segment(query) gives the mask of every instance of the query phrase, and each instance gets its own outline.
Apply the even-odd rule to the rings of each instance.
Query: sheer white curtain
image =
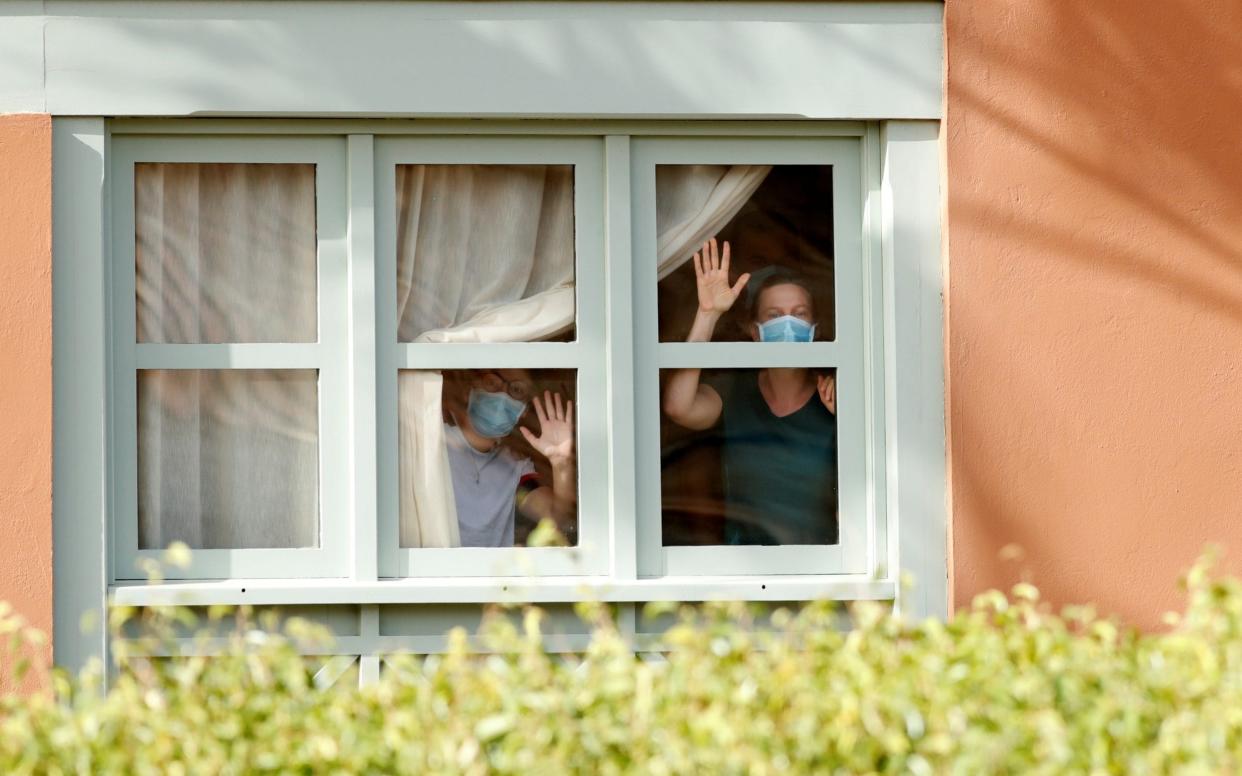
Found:
[[[744,165],[727,166],[711,165],[661,165],[656,170],[657,260],[657,278],[662,279],[684,264],[703,243],[722,229],[746,203],[771,170],[770,166]]]
[[[574,322],[572,174],[569,167],[405,166],[398,168],[398,330],[403,341],[436,342],[519,342],[545,339],[568,330]],[[452,547],[461,544],[443,433],[441,376],[434,372],[405,370],[398,375],[399,421],[400,538],[402,547]],[[686,165],[657,168],[657,273],[662,278],[688,260],[702,241],[719,231],[737,213],[772,169],[765,166]]]
[[[308,164],[250,164],[140,163],[135,167],[137,330],[139,342],[182,343],[313,342],[317,339],[315,167]]]
[[[573,325],[573,173],[570,165],[400,165],[397,170],[398,243],[397,250],[398,337],[400,341],[521,341],[546,337]],[[554,314],[544,314],[546,308],[555,308]]]
[[[397,271],[398,337],[403,342],[520,342],[546,338],[572,328],[574,317],[573,269],[574,265],[573,178],[571,165],[400,165],[397,170]],[[400,521],[401,547],[449,547],[461,544],[443,431],[441,374],[427,371],[401,371],[398,378]]]
[[[135,166],[136,321],[138,342],[183,343],[314,342],[317,336],[315,166],[294,164],[143,164]],[[140,370],[137,377],[139,547],[156,550],[177,539],[197,548],[313,547],[318,545],[318,423],[317,376],[314,370]]]
[[[177,539],[194,548],[298,548],[319,546],[317,373],[313,370],[142,370],[138,375],[139,511],[139,549],[160,549]]]

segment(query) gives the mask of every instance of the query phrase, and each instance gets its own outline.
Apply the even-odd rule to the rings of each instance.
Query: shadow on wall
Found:
[[[984,588],[1012,583],[1016,573],[996,553],[1010,542],[1026,548],[1025,569],[1055,602],[1096,600],[1103,609],[1152,628],[1179,599],[1173,582],[1210,540],[1233,546],[1233,570],[1242,547],[1235,517],[1242,502],[1242,386],[1237,363],[1242,344],[1242,164],[1237,106],[1242,105],[1242,5],[1189,0],[989,3],[948,0],[946,14],[948,71],[949,375],[956,601],[960,605]]]

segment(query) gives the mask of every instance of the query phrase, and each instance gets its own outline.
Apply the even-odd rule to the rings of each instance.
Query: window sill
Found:
[[[894,600],[897,584],[890,580],[874,580],[858,576],[813,576],[723,577],[668,577],[622,581],[588,577],[512,578],[463,579],[459,578],[427,578],[359,582],[343,580],[240,580],[167,582],[159,584],[119,583],[109,587],[112,604],[129,606],[239,604],[268,605],[336,604],[341,605],[498,603],[503,602],[561,603],[592,599],[607,602],[739,600],[758,601],[844,600]]]

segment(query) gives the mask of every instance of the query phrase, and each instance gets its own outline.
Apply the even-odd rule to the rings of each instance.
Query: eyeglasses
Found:
[[[505,392],[513,399],[524,402],[529,401],[533,388],[529,382],[520,379],[506,381],[498,374],[494,372],[483,373],[479,378],[479,384],[482,389],[492,393]]]

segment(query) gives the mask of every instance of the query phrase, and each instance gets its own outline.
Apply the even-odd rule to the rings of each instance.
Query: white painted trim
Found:
[[[141,369],[316,369],[324,360],[319,343],[291,344],[248,343],[244,344],[185,344],[139,343],[135,346],[135,367]]]
[[[43,35],[45,4],[44,0],[8,0],[0,8],[0,52],[4,52],[4,60],[0,68],[0,113],[46,113],[44,75],[45,48]]]
[[[759,368],[809,366],[835,367],[842,363],[844,348],[837,342],[783,343],[771,342],[767,343],[715,341],[707,343],[665,342],[658,345],[658,365],[661,369],[668,368]]]
[[[316,688],[322,690],[332,686],[337,681],[351,668],[358,659],[358,655],[335,655],[324,664],[314,675],[312,680]],[[341,649],[335,638],[331,648],[333,652]],[[211,646],[224,647],[224,644]],[[301,654],[306,654],[305,649]]]
[[[411,345],[398,346],[398,334],[396,234],[397,226],[395,165],[378,158],[375,163],[374,184],[376,310],[376,459],[378,576],[397,577],[402,560],[400,542],[398,370],[421,362],[421,354],[408,352]]]
[[[55,119],[52,125],[53,161],[53,446],[53,655],[56,666],[79,669],[91,658],[103,658],[107,653],[105,591],[109,573],[108,437],[107,358],[108,349],[106,244],[107,202],[105,195],[107,135],[101,119]],[[84,633],[80,626],[84,615],[95,620],[94,630]]]
[[[328,643],[299,645],[299,653],[304,656],[320,656],[332,658],[313,678],[318,690],[328,688],[358,663],[359,669],[359,686],[374,683],[387,656],[395,654],[426,655],[448,652],[450,639],[447,635],[403,635],[368,638],[357,636],[337,636]],[[162,657],[174,654],[181,656],[213,655],[228,647],[230,643],[227,637],[218,638],[173,640],[170,645],[154,646],[140,640],[122,640],[129,655]],[[588,648],[591,638],[589,634],[544,634],[543,647],[549,653],[582,653]],[[472,653],[478,655],[499,654],[498,650],[488,645],[487,639],[476,633],[467,635],[467,643]],[[641,633],[634,642],[654,648],[656,636]]]
[[[942,4],[938,2],[866,3],[733,2],[729,3],[527,2],[516,3],[284,2],[280,3],[72,2],[48,1],[36,19],[42,41],[22,47],[11,98],[15,106],[42,103],[54,115],[201,116],[205,115],[606,117],[694,118],[936,119],[942,110]]]
[[[633,298],[631,186],[631,138],[624,135],[608,135],[605,142],[606,213],[605,217],[607,290],[606,297],[608,336],[607,350],[609,426],[608,433],[609,450],[610,524],[612,551],[610,566],[612,578],[619,580],[637,579],[639,522],[637,518],[635,423],[635,380]]]
[[[397,577],[450,577],[492,579],[522,575],[549,576],[575,576],[594,573],[603,574],[606,550],[583,536],[576,547],[516,547],[400,548]],[[602,483],[585,482],[579,474],[579,534],[603,534],[606,530],[605,513],[601,511],[586,511],[582,491],[601,488]],[[580,462],[587,458],[580,453]]]
[[[935,122],[887,122],[883,127],[883,175],[884,249],[892,290],[888,379],[893,398],[889,421],[888,478],[890,504],[895,505],[892,537],[893,567],[914,576],[914,588],[899,594],[898,607],[911,616],[946,616],[948,611],[948,531],[945,429],[944,345],[939,123]]]
[[[378,579],[377,460],[377,392],[376,339],[377,325],[376,298],[377,292],[375,222],[374,138],[370,135],[350,135],[347,139],[347,190],[345,204],[348,211],[348,280],[349,450],[347,475],[350,485],[350,536],[352,548],[352,578],[361,581]]]
[[[888,544],[889,526],[895,518],[889,509],[887,451],[890,440],[887,430],[890,426],[888,371],[891,367],[885,356],[891,350],[887,334],[895,325],[895,312],[888,304],[891,295],[883,252],[882,155],[880,126],[870,125],[865,136],[862,161],[865,198],[863,205],[863,243],[865,291],[871,313],[865,321],[864,346],[864,372],[870,376],[867,388],[866,425],[870,432],[867,442],[867,483],[868,511],[877,517],[870,524],[868,568],[873,569],[877,578],[889,578]]]
[[[161,585],[119,584],[109,588],[114,605],[208,605],[213,603],[239,605],[440,604],[505,602],[569,603],[588,599],[613,602],[744,600],[759,601],[830,600],[892,600],[896,592],[895,582],[869,579],[860,575],[792,575],[788,576],[668,577],[656,579],[614,580],[591,577],[502,577],[474,580],[454,577],[387,580],[371,583],[344,581],[237,579],[215,582],[166,583]]]
[[[868,125],[860,121],[834,120],[829,122],[794,119],[771,120],[759,119],[735,120],[708,119],[648,121],[625,119],[535,119],[509,120],[501,118],[486,120],[439,118],[404,119],[400,118],[366,119],[318,118],[313,121],[296,118],[118,118],[111,121],[112,131],[125,134],[189,135],[336,135],[361,134],[411,136],[427,135],[458,136],[600,136],[759,137],[857,137],[863,135]]]
[[[360,650],[359,667],[359,687],[365,687],[375,684],[380,678],[380,658],[377,647],[380,636],[380,621],[379,608],[374,605],[363,605],[359,614],[360,627],[360,640],[365,644],[373,644],[377,646],[369,649]]]
[[[530,343],[474,343],[466,344],[398,343],[395,347],[395,364],[398,369],[566,368],[578,368],[587,358],[589,351],[577,342],[566,343],[554,342],[534,342]]]

